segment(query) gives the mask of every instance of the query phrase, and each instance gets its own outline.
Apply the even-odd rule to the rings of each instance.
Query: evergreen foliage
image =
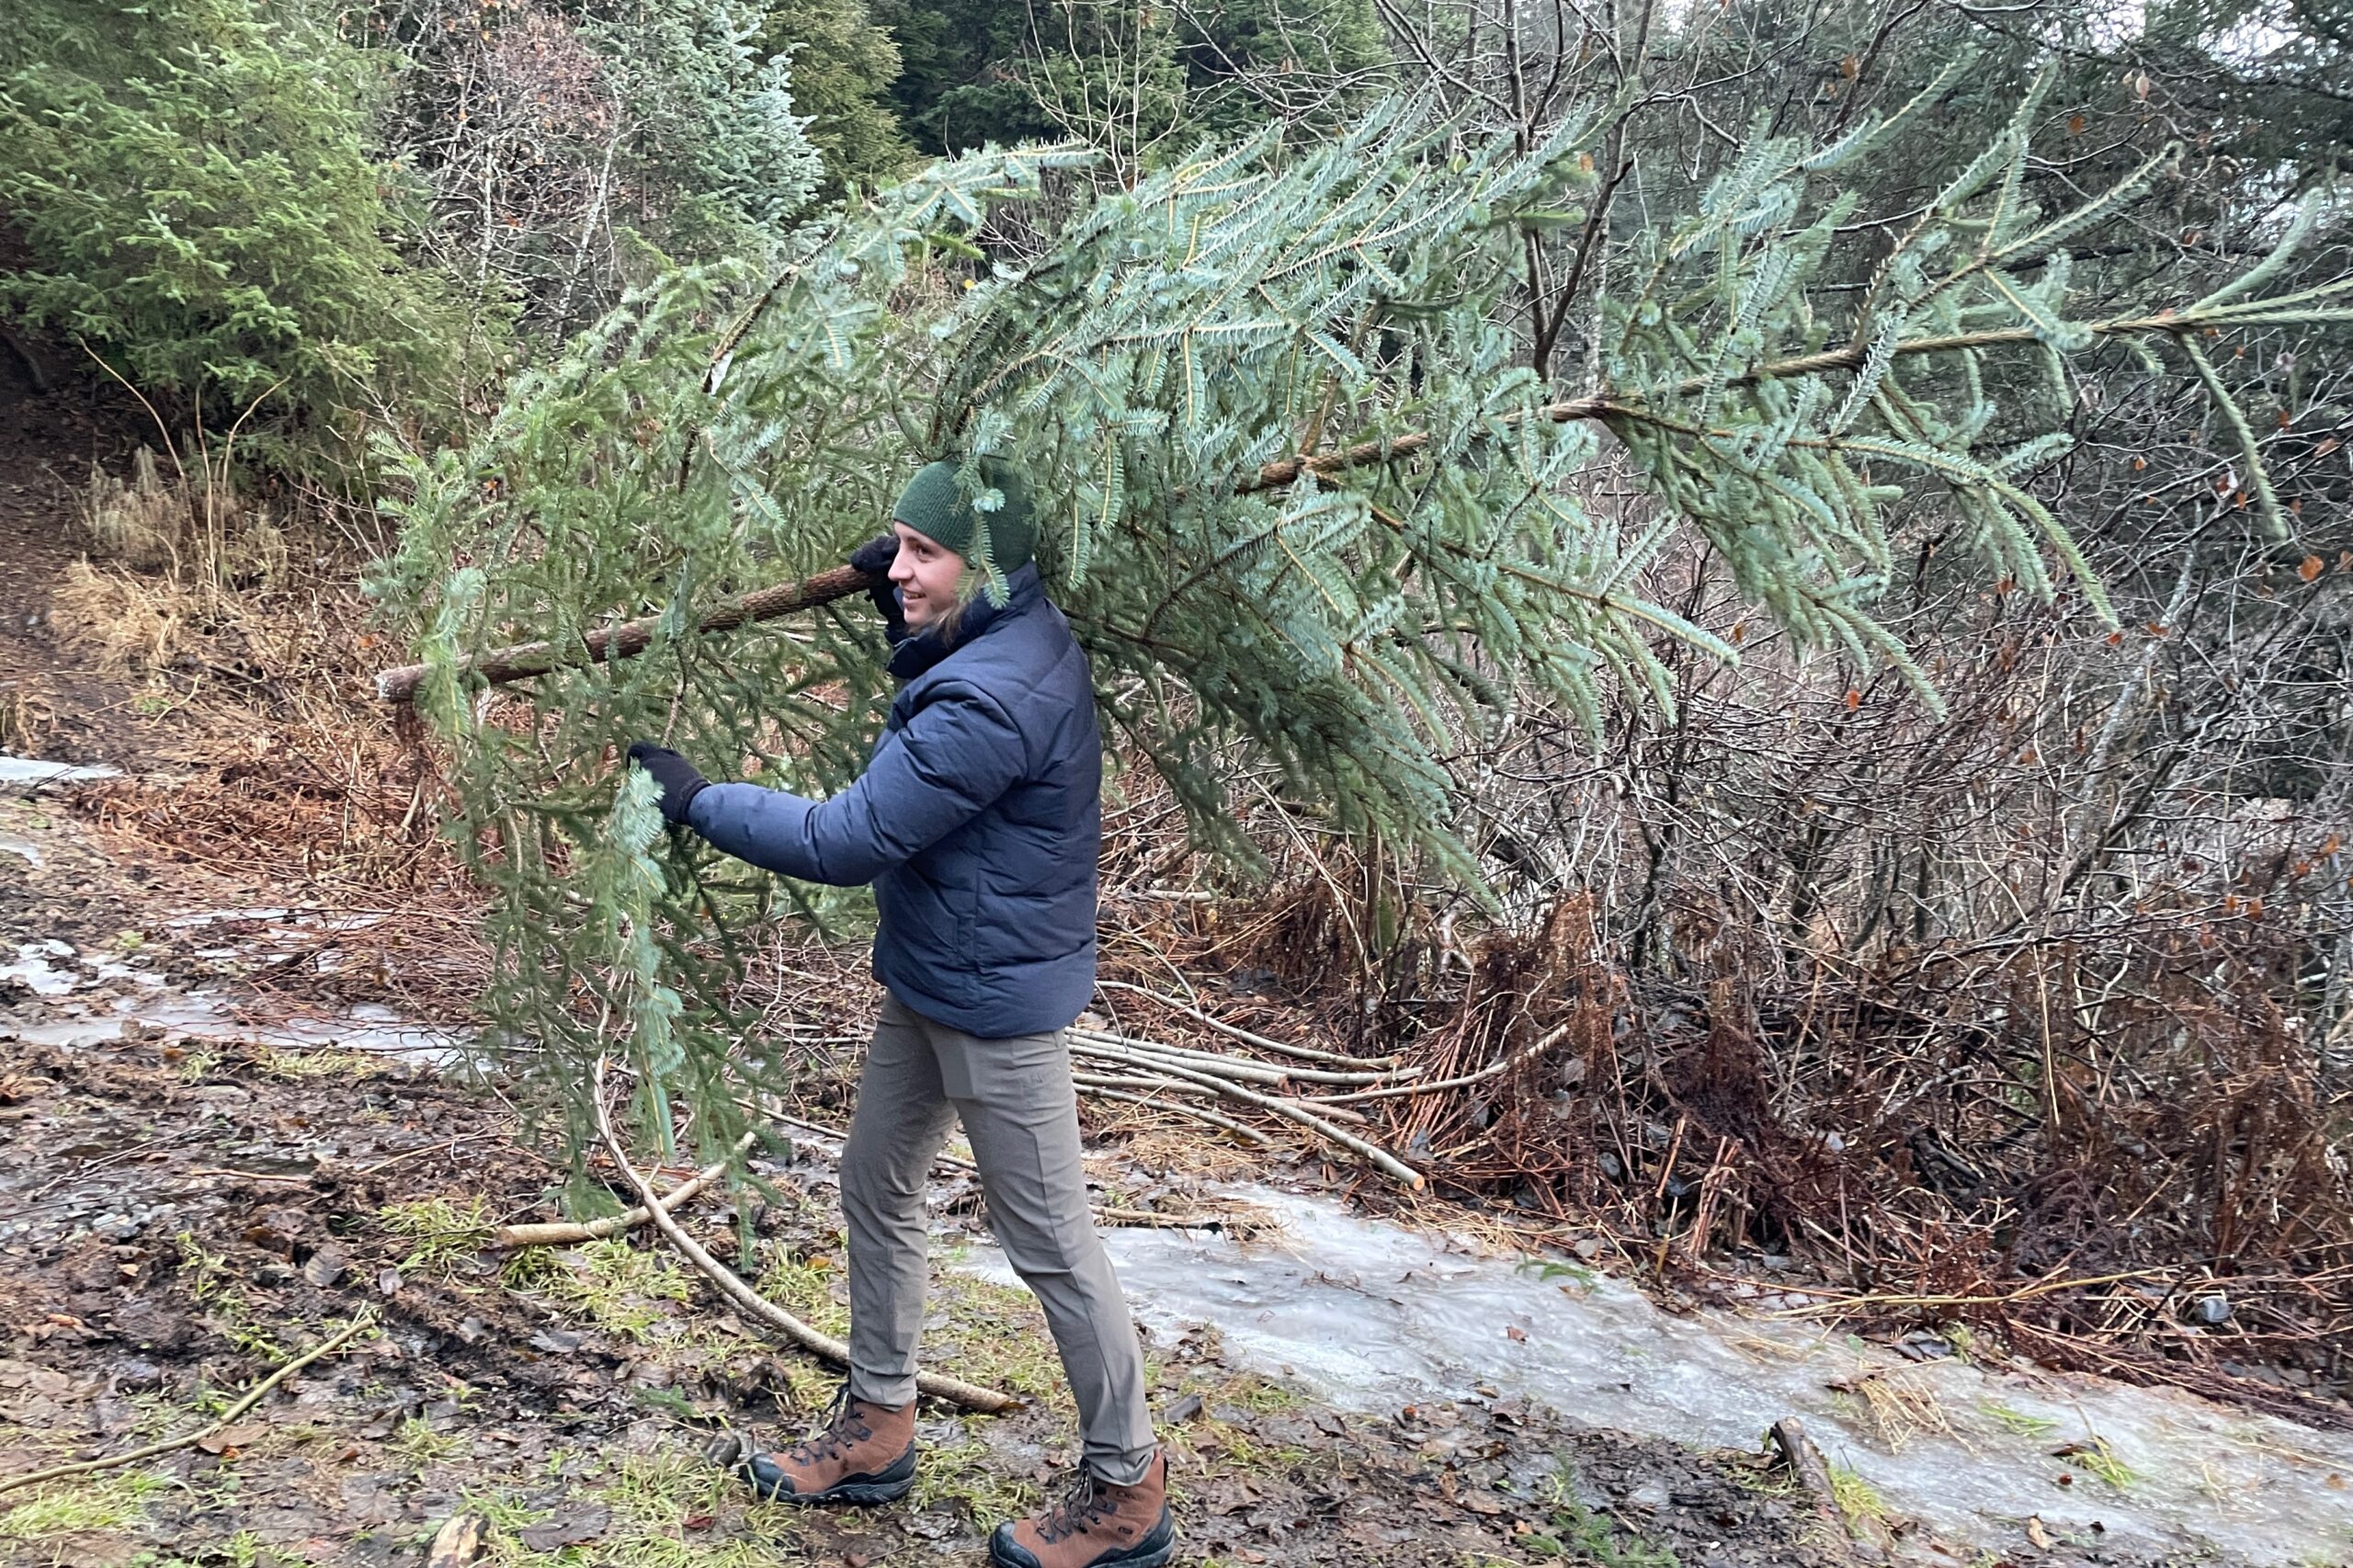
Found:
[[[447,676],[428,685],[418,705],[451,744],[450,776],[461,811],[452,833],[494,898],[487,928],[497,967],[483,1006],[499,1030],[545,1044],[550,1078],[577,1087],[614,1019],[638,1019],[640,1062],[661,1094],[690,1083],[700,1138],[741,1121],[725,1087],[731,932],[779,903],[823,921],[843,912],[829,893],[650,851],[660,824],[644,800],[614,795],[608,747],[646,733],[754,776],[832,790],[856,777],[880,712],[881,644],[862,600],[736,641],[678,636],[694,606],[737,589],[837,564],[847,548],[872,535],[910,464],[888,378],[933,358],[932,338],[904,307],[938,283],[926,263],[926,234],[970,230],[993,201],[1029,192],[1059,154],[976,156],[914,178],[866,205],[858,222],[803,237],[797,258],[768,286],[738,264],[683,270],[631,296],[551,366],[524,375],[471,447],[407,458],[400,552],[381,563],[370,587],[418,624],[426,657],[446,664],[506,629],[571,632],[655,600],[670,606],[670,637],[641,659],[550,676],[516,706],[482,705]]]
[[[761,46],[769,52],[789,54],[794,106],[809,118],[805,133],[824,165],[822,194],[838,198],[848,185],[868,188],[900,177],[915,160],[915,151],[903,131],[886,95],[902,72],[900,51],[889,30],[871,21],[864,4],[828,0],[820,4],[797,4],[772,7],[763,24]]]
[[[902,127],[927,153],[954,153],[993,142],[1008,142],[1052,137],[1055,128],[1021,76],[1019,66],[1027,50],[1029,10],[981,0],[870,0],[873,20],[890,29],[903,64],[891,94]]]
[[[613,748],[637,734],[663,735],[711,772],[824,794],[855,774],[886,693],[875,629],[847,609],[703,639],[678,634],[712,597],[825,565],[876,526],[892,488],[920,460],[997,456],[1029,474],[1040,508],[1042,569],[1093,656],[1107,724],[1170,779],[1203,836],[1246,857],[1223,808],[1231,767],[1268,764],[1342,828],[1420,846],[1475,881],[1456,837],[1449,756],[1535,691],[1596,729],[1612,686],[1673,702],[1656,640],[1674,638],[1730,661],[1735,651],[1634,591],[1635,574],[1687,524],[1731,563],[1745,592],[1798,636],[1902,665],[1871,608],[1895,561],[1889,508],[1904,497],[1967,524],[1984,570],[2101,606],[2067,533],[2026,485],[2066,445],[2068,364],[2112,339],[2197,365],[2197,334],[2246,324],[2353,318],[2341,288],[2276,299],[2251,284],[2147,319],[2081,320],[2066,287],[2067,244],[2112,223],[2165,168],[2161,160],[2070,210],[2042,211],[2023,191],[2036,95],[1885,246],[1858,293],[1812,290],[1858,218],[1839,174],[1925,117],[1966,67],[1957,64],[1903,110],[1819,146],[1756,126],[1724,172],[1642,244],[1636,285],[1614,291],[1598,387],[1573,397],[1534,375],[1497,314],[1529,227],[1581,223],[1605,112],[1568,120],[1530,148],[1413,100],[1389,99],[1337,140],[1295,145],[1276,132],[1184,159],[1080,209],[1027,258],[990,261],[972,244],[995,204],[1028,198],[1078,153],[974,153],[864,202],[760,290],[735,270],[691,271],[636,298],[512,398],[471,449],[412,462],[402,551],[378,579],[438,668],[420,701],[453,748],[461,843],[498,892],[496,1022],[546,1048],[538,1069],[571,1085],[626,1017],[647,1083],[693,1094],[702,1139],[730,1138],[732,932],[781,898],[823,919],[842,905],[682,846],[657,863],[642,799],[614,800]],[[515,699],[484,701],[456,676],[458,659],[492,644],[553,637],[657,607],[671,631],[642,660],[560,669]],[[1589,510],[1575,485],[1608,435],[1633,458],[1660,502],[1654,518]]]
[[[804,130],[782,44],[767,34],[764,9],[739,0],[591,0],[585,4],[513,0],[487,7],[468,0],[381,0],[360,13],[358,24],[381,58],[398,62],[397,90],[381,120],[383,141],[413,168],[432,199],[416,247],[483,294],[513,304],[529,338],[571,332],[603,312],[627,284],[669,267],[733,256],[764,263],[813,197],[822,171]]]
[[[765,17],[758,6],[735,0],[624,0],[601,15],[593,10],[583,19],[582,32],[608,60],[618,101],[626,106],[635,131],[628,150],[642,182],[661,192],[665,222],[652,237],[683,260],[737,255],[763,263],[776,251],[790,222],[808,206],[823,171],[795,111],[787,55],[759,47]]]
[[[159,0],[144,5],[26,0],[0,33],[0,202],[29,250],[28,266],[0,276],[0,307],[26,323],[83,336],[133,381],[230,422],[256,400],[340,427],[385,406],[426,412],[453,403],[464,323],[438,278],[409,267],[394,246],[412,187],[373,153],[368,120],[378,78],[366,55],[248,0]]]

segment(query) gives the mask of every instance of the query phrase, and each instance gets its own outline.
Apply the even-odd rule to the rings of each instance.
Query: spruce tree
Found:
[[[1737,651],[1636,590],[1644,563],[1698,539],[1730,562],[1744,594],[1802,639],[1903,666],[1871,607],[1894,568],[1894,506],[1959,520],[1986,572],[2107,613],[2067,532],[2029,484],[2065,447],[2071,360],[2131,352],[2156,373],[2197,375],[2233,420],[2207,342],[2237,327],[2353,320],[2343,286],[2270,297],[2271,260],[2217,294],[2104,320],[2075,314],[2068,257],[2167,175],[2167,153],[2068,211],[2040,211],[2023,191],[2037,95],[1916,213],[1892,224],[1859,290],[1808,287],[1863,229],[1839,172],[1927,119],[1958,64],[1900,111],[1818,147],[1757,126],[1722,174],[1616,261],[1597,384],[1558,386],[1537,375],[1504,322],[1526,228],[1582,223],[1603,104],[1523,152],[1492,129],[1392,98],[1336,139],[1213,146],[1075,208],[1015,255],[991,222],[1087,158],[1076,148],[980,153],[940,164],[800,240],[781,272],[691,269],[632,298],[551,369],[525,380],[470,447],[408,460],[401,547],[376,579],[437,668],[418,704],[449,747],[458,842],[493,892],[493,1039],[530,1045],[513,1063],[576,1097],[597,1055],[625,1050],[639,1069],[648,1128],[667,1138],[670,1097],[691,1100],[698,1142],[720,1148],[744,1125],[734,1094],[783,1065],[733,1002],[746,927],[777,910],[854,923],[858,895],[792,885],[664,835],[642,780],[624,785],[617,747],[659,735],[710,772],[824,795],[856,776],[889,694],[879,632],[861,600],[707,637],[688,629],[721,596],[826,568],[881,526],[891,494],[918,461],[959,458],[983,517],[995,503],[973,460],[998,457],[1031,476],[1042,514],[1041,568],[1092,656],[1108,735],[1171,783],[1202,838],[1247,858],[1224,806],[1232,767],[1279,767],[1289,797],[1477,879],[1455,835],[1449,754],[1533,697],[1559,702],[1596,730],[1613,686],[1671,706],[1662,640],[1735,661]],[[471,653],[653,613],[664,629],[642,658],[572,663],[510,692],[483,692],[461,670]],[[1632,460],[1656,504],[1631,518],[1587,507],[1578,483],[1608,447]]]

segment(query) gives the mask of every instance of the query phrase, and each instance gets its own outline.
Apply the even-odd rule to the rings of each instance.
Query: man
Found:
[[[641,741],[629,754],[661,783],[663,812],[726,852],[779,873],[843,886],[872,881],[880,916],[872,968],[886,989],[840,1171],[851,1290],[850,1375],[823,1430],[806,1441],[745,1461],[754,1488],[778,1500],[873,1505],[904,1496],[914,1482],[916,1350],[927,1278],[923,1194],[928,1168],[952,1121],[961,1119],[979,1167],[993,1231],[1044,1309],[1081,1415],[1083,1474],[1072,1494],[1034,1517],[997,1528],[990,1550],[998,1568],[1159,1568],[1174,1554],[1164,1459],[1151,1431],[1140,1345],[1087,1206],[1065,1028],[1088,1004],[1094,988],[1101,751],[1087,661],[1031,563],[1035,517],[1018,476],[989,468],[1002,503],[982,518],[963,494],[953,462],[934,462],[913,477],[892,509],[893,529],[850,558],[870,573],[888,564],[895,645],[889,667],[904,682],[866,772],[846,791],[822,802],[744,783],[710,783],[678,755]],[[983,595],[983,527],[1002,579],[1001,604]]]

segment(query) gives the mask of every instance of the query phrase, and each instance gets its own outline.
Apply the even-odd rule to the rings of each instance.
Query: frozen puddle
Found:
[[[1381,1413],[1431,1398],[1468,1399],[1476,1384],[1547,1405],[1583,1424],[1705,1447],[1757,1449],[1771,1422],[1798,1415],[1833,1463],[1860,1474],[1892,1507],[1943,1540],[2007,1551],[2026,1547],[2029,1517],[2052,1535],[2142,1551],[2200,1550],[2247,1564],[2343,1564],[2353,1559],[2353,1437],[2227,1409],[2171,1391],[2138,1389],[2063,1374],[1988,1368],[1953,1358],[1921,1363],[1795,1321],[1711,1311],[1672,1317],[1624,1282],[1473,1250],[1466,1244],[1358,1217],[1332,1200],[1253,1187],[1228,1190],[1280,1219],[1281,1235],[1245,1246],[1202,1233],[1115,1229],[1105,1236],[1132,1308],[1157,1332],[1206,1322],[1239,1358],[1297,1377],[1342,1408]],[[2099,1443],[2122,1469],[2117,1487],[2054,1449]],[[974,1246],[965,1267],[1005,1282],[1014,1278],[999,1250]]]
[[[363,1003],[337,1018],[294,1018],[264,1026],[240,1022],[211,993],[201,992],[116,995],[106,1007],[17,1024],[0,1015],[0,1038],[73,1048],[120,1040],[129,1026],[149,1026],[195,1036],[248,1040],[283,1050],[313,1051],[332,1048],[384,1054],[438,1068],[456,1061],[462,1042],[457,1035],[408,1022],[389,1009]]]
[[[82,982],[76,970],[58,968],[53,960],[62,958],[71,962],[77,957],[72,945],[52,939],[35,943],[18,944],[15,960],[0,963],[0,983],[15,983],[22,985],[37,996],[51,997],[70,994]]]
[[[178,992],[158,972],[82,953],[67,942],[52,939],[17,945],[14,960],[0,960],[0,999],[13,982],[50,1006],[45,1017],[17,1019],[0,1005],[0,1038],[74,1049],[119,1040],[135,1025],[198,1036],[245,1040],[285,1050],[312,1051],[332,1048],[381,1053],[438,1068],[456,1060],[462,1041],[457,1035],[409,1022],[391,1009],[371,1004],[357,1005],[338,1018],[294,1018],[264,1026],[240,1022],[218,994],[210,991]],[[129,991],[103,990],[108,982],[127,982]]]
[[[11,756],[0,756],[0,785],[23,785],[37,789],[43,786],[105,780],[120,777],[119,770],[110,766],[84,767]]]

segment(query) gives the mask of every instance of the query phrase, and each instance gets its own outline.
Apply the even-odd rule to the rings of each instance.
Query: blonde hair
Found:
[[[967,609],[985,585],[989,574],[985,565],[966,559],[960,575],[954,598],[928,630],[943,649],[952,649]]]

